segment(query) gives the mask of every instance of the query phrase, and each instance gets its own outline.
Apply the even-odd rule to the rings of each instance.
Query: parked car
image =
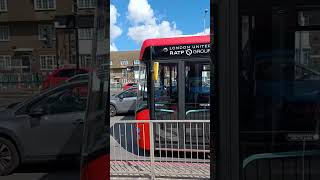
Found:
[[[52,72],[43,83],[42,86],[42,90],[55,87],[59,85],[64,82],[71,77],[75,76],[75,75],[88,73],[88,70],[86,69],[78,68],[80,69],[74,68],[60,68],[62,69],[58,69]]]
[[[136,87],[132,87],[134,88],[130,88],[117,94],[112,95],[110,99],[110,116],[112,117],[120,113],[127,113],[134,112],[136,107],[137,95],[138,88]]]
[[[14,171],[19,165],[30,161],[35,162],[39,160],[59,160],[67,158],[76,159],[80,157],[82,144],[83,128],[87,97],[87,93],[83,91],[88,89],[88,81],[79,81],[64,84],[52,89],[48,89],[36,95],[25,101],[0,107],[0,175],[7,175]]]
[[[137,87],[139,85],[136,83],[126,83],[125,86],[124,84],[122,89],[125,90],[126,90],[133,87]]]

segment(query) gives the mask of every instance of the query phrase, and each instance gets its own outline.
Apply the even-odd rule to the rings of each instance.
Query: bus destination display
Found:
[[[183,58],[194,57],[194,56],[198,57],[205,56],[209,56],[210,54],[210,44],[193,44],[191,45],[180,45],[166,46],[162,46],[154,47],[154,56],[158,58],[169,58],[178,57]]]

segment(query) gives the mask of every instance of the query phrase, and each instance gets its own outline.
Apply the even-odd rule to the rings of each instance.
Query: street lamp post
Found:
[[[205,34],[206,26],[206,16],[208,12],[208,9],[205,9],[204,20],[204,32]]]

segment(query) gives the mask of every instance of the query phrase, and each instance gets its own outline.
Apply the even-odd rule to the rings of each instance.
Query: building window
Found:
[[[89,66],[91,62],[91,55],[80,55],[80,59],[79,66],[83,68],[88,67],[89,67]]]
[[[54,0],[35,0],[35,9],[38,10],[52,10],[56,8],[56,1]]]
[[[110,60],[110,67],[112,64],[112,60]]]
[[[7,0],[0,0],[0,12],[7,12]]]
[[[95,8],[96,4],[96,0],[78,0],[78,7],[81,8]]]
[[[51,39],[55,39],[55,29],[53,25],[51,24],[40,24],[39,27],[39,40],[47,40],[47,37],[51,37]]]
[[[41,70],[51,70],[55,69],[56,65],[56,57],[53,55],[41,55],[40,58],[40,62]]]
[[[128,65],[128,61],[126,60],[121,60],[120,62],[121,66],[125,66]]]
[[[140,64],[140,60],[134,60],[134,65],[139,65]]]
[[[127,69],[122,69],[122,75],[123,77],[127,77]]]
[[[0,70],[11,70],[11,57],[8,55],[0,55]]]
[[[9,26],[0,26],[0,41],[9,41],[10,37]]]
[[[35,8],[37,10],[51,10],[56,8],[56,0],[34,0]]]
[[[84,29],[79,29],[79,39],[82,40],[91,40],[93,36],[93,28],[82,28]]]

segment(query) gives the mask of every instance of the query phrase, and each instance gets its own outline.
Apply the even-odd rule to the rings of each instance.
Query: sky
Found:
[[[139,50],[143,41],[149,38],[157,38],[178,36],[191,35],[196,35],[209,34],[210,30],[210,0],[111,0],[110,11],[110,38],[111,36],[110,47],[110,51],[120,51]],[[205,17],[206,8],[209,11]]]

